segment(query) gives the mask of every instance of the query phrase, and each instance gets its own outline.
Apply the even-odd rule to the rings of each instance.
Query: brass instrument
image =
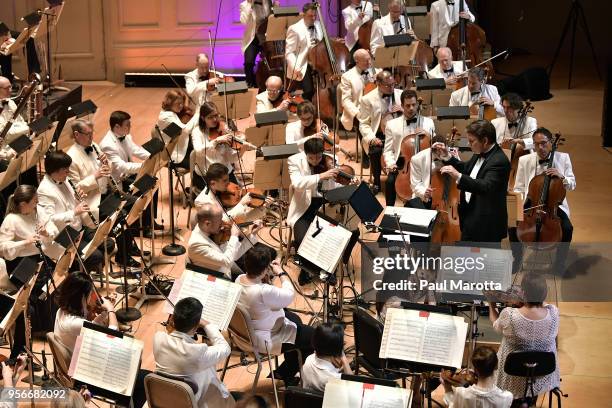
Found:
[[[66,180],[72,188],[74,193],[75,198],[79,203],[84,201],[84,197],[83,197],[79,194],[73,181],[68,178]],[[88,210],[87,213],[95,227],[97,228],[99,225],[98,221],[96,219],[91,210]]]

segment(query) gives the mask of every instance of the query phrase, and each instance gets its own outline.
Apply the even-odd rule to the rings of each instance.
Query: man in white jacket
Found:
[[[245,0],[240,3],[240,21],[245,27],[241,46],[241,50],[244,55],[244,69],[247,85],[251,88],[257,87],[255,74],[254,70],[256,57],[261,50],[262,42],[266,38],[261,38],[257,35],[257,31],[262,23],[266,20],[271,13],[270,7],[273,3],[268,0]],[[276,0],[273,5],[278,6],[278,2]]]
[[[460,18],[473,22],[475,21],[475,17],[470,11],[466,1],[464,0],[438,0],[433,2],[430,9],[431,23],[430,32],[431,30],[431,41],[430,45],[437,51],[438,47],[446,47],[449,33],[452,27],[458,23]],[[460,13],[460,1],[463,1],[464,12]]]
[[[353,56],[355,51],[360,48],[365,48],[369,44],[359,44],[358,37],[359,28],[364,24],[372,19],[373,15],[373,6],[371,1],[351,0],[350,4],[342,10],[342,15],[346,31],[345,38],[345,43],[350,52],[351,56]]]

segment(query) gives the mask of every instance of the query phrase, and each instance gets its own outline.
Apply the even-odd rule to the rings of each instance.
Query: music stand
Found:
[[[46,298],[47,291],[51,295],[55,290],[68,275],[71,266],[74,261],[76,254],[75,250],[72,246],[64,251],[56,263],[54,271],[52,275],[55,285],[53,285],[47,290],[48,283],[43,286],[43,294]]]
[[[17,179],[21,173],[21,167],[23,159],[23,156],[18,156],[10,161],[8,166],[6,170],[0,175],[0,190],[4,189],[12,183],[17,180]]]
[[[410,66],[416,52],[418,43],[412,44],[412,38],[406,34],[399,34],[401,35],[384,36],[385,46],[377,48],[375,57],[374,66],[377,68],[383,68],[392,67],[393,71],[398,66]]]
[[[265,41],[276,41],[285,40],[288,27],[294,24],[300,20],[299,13],[297,7],[274,7],[272,15],[267,18],[267,27],[265,35]]]
[[[23,48],[28,40],[31,34],[31,29],[28,27],[23,29],[23,30],[15,40],[15,42],[8,46],[1,54],[7,56],[14,54],[17,51]]]
[[[44,19],[41,18],[38,23],[38,27],[34,28],[31,36],[34,40],[44,32],[46,36],[46,58],[47,80],[47,89],[45,93],[47,96],[54,90],[59,90],[68,91],[68,88],[53,88],[52,83],[52,66],[51,64],[52,60],[51,56],[50,37],[52,31],[56,28],[64,6],[63,2],[48,8],[37,14],[44,15]]]

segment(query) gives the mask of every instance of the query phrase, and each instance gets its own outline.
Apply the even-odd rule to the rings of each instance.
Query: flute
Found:
[[[124,193],[119,183],[112,175],[112,169],[110,169],[110,164],[109,166],[108,161],[106,158],[104,161],[100,160],[100,153],[98,149],[95,144],[92,143],[91,146],[101,164],[105,164],[108,165],[110,170],[111,170],[111,174],[109,176],[110,181],[112,185],[112,188],[116,191],[123,197]]]
[[[84,198],[78,193],[75,185],[71,179],[67,178],[66,181],[69,183],[73,190],[75,198],[79,203],[84,201]],[[87,213],[95,227],[98,227],[99,225],[98,221],[96,219],[91,210],[87,210]]]

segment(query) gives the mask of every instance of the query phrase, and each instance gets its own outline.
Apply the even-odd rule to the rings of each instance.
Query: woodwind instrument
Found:
[[[112,189],[119,193],[121,197],[123,197],[125,193],[124,192],[121,185],[112,175],[112,169],[109,162],[108,163],[108,159],[101,160],[100,157],[100,152],[97,147],[93,142],[91,146],[101,164],[106,165],[110,168],[109,169],[111,172],[108,178],[111,183],[112,187]]]
[[[74,196],[78,203],[80,203],[84,201],[84,197],[81,196],[78,192],[74,183],[71,179],[67,178],[66,180],[72,188],[74,193]],[[96,219],[91,210],[88,210],[87,213],[95,227],[97,228],[99,225],[98,221]]]

